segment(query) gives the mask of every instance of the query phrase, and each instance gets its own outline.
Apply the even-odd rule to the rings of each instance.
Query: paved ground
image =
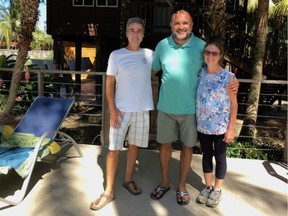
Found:
[[[179,161],[179,151],[174,150],[171,166],[171,190],[159,201],[151,200],[149,196],[152,189],[160,180],[159,153],[155,150],[141,150],[135,174],[135,181],[142,187],[143,193],[137,196],[133,196],[122,187],[122,183],[125,169],[126,153],[124,149],[121,155],[116,184],[116,200],[102,209],[96,212],[89,209],[90,202],[103,192],[103,180],[105,173],[105,158],[107,151],[106,147],[86,145],[81,145],[84,157],[79,159],[75,150],[71,149],[62,155],[59,160],[52,163],[37,163],[30,183],[28,192],[24,200],[18,206],[9,206],[0,202],[0,216],[87,216],[91,215],[104,216],[208,216],[212,215],[227,216],[272,216],[287,216],[287,164],[276,163],[258,160],[238,159],[228,159],[228,172],[223,187],[223,199],[220,205],[214,209],[196,203],[195,198],[203,187],[203,180],[201,168],[201,155],[194,155],[187,183],[187,188],[191,198],[190,204],[184,207],[177,204],[175,198]],[[21,179],[13,171],[6,175],[0,175],[0,197],[10,195]]]

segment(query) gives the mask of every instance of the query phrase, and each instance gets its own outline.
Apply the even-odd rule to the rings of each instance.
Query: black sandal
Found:
[[[188,192],[186,191],[183,192],[177,191],[176,196],[177,203],[180,205],[185,205],[189,204],[190,200],[190,198]],[[188,196],[188,198],[185,202],[183,199],[184,196]],[[179,199],[180,197],[180,201]]]
[[[155,200],[159,200],[160,199],[164,196],[166,192],[170,190],[170,186],[169,188],[162,187],[160,186],[156,186],[154,190],[150,195],[151,198]]]

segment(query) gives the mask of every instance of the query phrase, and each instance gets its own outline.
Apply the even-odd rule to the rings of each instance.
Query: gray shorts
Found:
[[[179,140],[183,142],[186,146],[191,147],[195,146],[197,143],[197,137],[196,118],[196,114],[170,114],[159,111],[158,110],[157,125],[157,142],[162,143],[171,143],[174,141]]]
[[[115,129],[115,128],[110,127],[109,136],[109,150],[120,150],[122,149],[124,144],[124,140],[126,139],[126,133],[127,135],[128,143],[139,147],[146,148],[148,147],[149,135],[149,111],[145,111],[141,112],[122,112],[123,116],[123,120],[121,122],[120,128]],[[128,130],[128,135],[127,133]]]

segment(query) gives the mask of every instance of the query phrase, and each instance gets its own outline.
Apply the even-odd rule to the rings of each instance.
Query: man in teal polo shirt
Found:
[[[193,24],[190,14],[184,10],[180,10],[172,15],[170,26],[173,34],[159,42],[156,47],[152,68],[154,75],[162,69],[161,85],[159,95],[159,100],[157,106],[158,111],[157,124],[157,142],[161,143],[160,152],[160,160],[162,175],[162,182],[154,189],[150,195],[151,199],[159,200],[170,188],[169,177],[169,173],[172,149],[171,145],[173,141],[180,139],[182,143],[180,162],[180,174],[177,189],[176,197],[178,205],[184,205],[188,204],[190,200],[189,195],[186,189],[186,178],[188,174],[192,157],[192,147],[196,145],[197,141],[196,118],[195,119],[196,107],[197,75],[204,62],[203,55],[203,51],[205,44],[203,40],[197,37],[191,32]]]

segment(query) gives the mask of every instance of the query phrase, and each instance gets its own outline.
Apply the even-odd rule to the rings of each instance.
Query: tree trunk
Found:
[[[256,18],[256,31],[255,37],[256,41],[255,45],[252,70],[252,79],[260,81],[262,78],[263,64],[265,52],[268,27],[268,18],[269,0],[258,0],[258,8]],[[250,93],[248,99],[248,106],[246,110],[246,116],[244,125],[248,126],[247,127],[247,135],[252,138],[256,138],[257,132],[255,125],[256,125],[260,93],[261,87],[261,83],[252,83],[250,89]]]
[[[21,12],[21,28],[19,34],[18,53],[15,66],[13,70],[13,74],[11,82],[11,85],[7,102],[4,111],[0,115],[0,121],[8,119],[14,104],[16,98],[18,93],[18,89],[20,81],[23,76],[23,72],[24,66],[30,47],[31,42],[33,38],[32,34],[35,28],[36,23],[38,18],[38,14],[39,0],[21,0],[20,4]]]
[[[207,7],[203,10],[203,15],[204,15],[207,26],[206,27],[205,36],[206,40],[218,39],[220,41],[224,44],[225,38],[225,22],[227,21],[228,17],[226,13],[225,12],[225,0],[211,0],[207,3]]]

